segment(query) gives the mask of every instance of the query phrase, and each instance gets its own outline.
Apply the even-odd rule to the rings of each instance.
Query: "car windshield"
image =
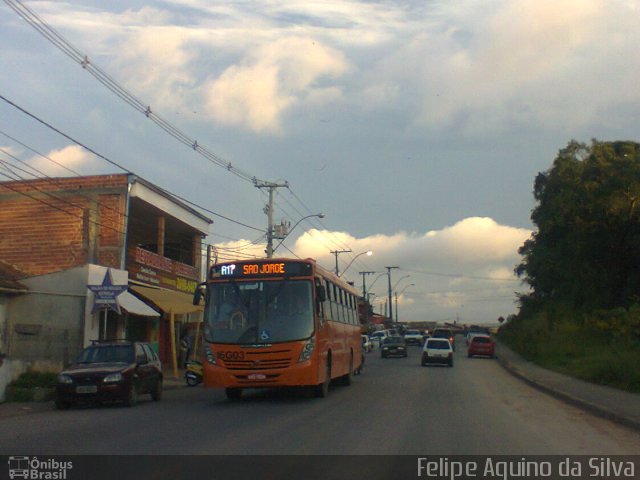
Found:
[[[396,336],[391,336],[391,337],[386,338],[384,343],[404,343],[404,339],[402,337]]]
[[[306,280],[290,281],[278,281],[233,282],[210,284],[208,288],[208,305],[205,314],[205,334],[208,341],[229,344],[268,344],[309,338],[314,330],[314,321],[311,282]]]
[[[426,348],[431,349],[443,349],[448,350],[450,347],[448,342],[447,341],[439,340],[431,340],[426,343]]]
[[[421,335],[419,331],[417,330],[407,330],[405,334],[406,335]]]
[[[86,364],[97,363],[133,363],[134,359],[134,351],[131,345],[97,345],[86,348],[81,354],[76,362]]]
[[[445,330],[437,330],[433,333],[433,337],[444,338],[448,338],[452,336],[452,332]]]

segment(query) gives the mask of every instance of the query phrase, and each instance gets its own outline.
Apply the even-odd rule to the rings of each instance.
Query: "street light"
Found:
[[[272,253],[280,246],[289,235],[295,228],[297,226],[303,221],[309,218],[316,217],[321,219],[325,216],[322,212],[317,214],[313,214],[303,217],[295,223],[293,227],[291,227],[285,236],[280,241],[276,247],[272,249]]]
[[[407,285],[398,293],[396,290],[395,295],[395,309],[396,309],[395,313],[396,323],[397,323],[399,318],[398,315],[398,295],[402,296],[402,294],[408,287],[415,286],[415,285],[416,284],[412,283]]]
[[[381,276],[389,274],[387,272],[383,272],[379,274],[369,286],[369,291],[370,291],[375,283]]]
[[[363,255],[371,256],[374,252],[370,250],[368,251],[362,252],[356,255],[342,272],[341,274],[338,274],[337,263],[336,264],[336,274],[339,276],[343,276],[346,271],[354,262],[357,258]],[[336,255],[336,259],[337,261],[337,257]]]
[[[409,274],[404,276],[399,279],[398,280],[395,284],[393,288],[394,291],[398,285],[403,279],[408,278],[412,275]]]

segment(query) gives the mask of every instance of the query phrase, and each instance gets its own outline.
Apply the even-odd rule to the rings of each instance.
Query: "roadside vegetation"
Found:
[[[519,250],[523,260],[515,272],[532,288],[529,293],[521,294],[519,314],[511,317],[501,329],[500,338],[526,358],[543,366],[596,383],[607,385],[633,392],[640,392],[640,258],[640,144],[632,142],[600,142],[593,140],[590,145],[572,142],[558,154],[550,170],[537,175],[534,185],[534,196],[537,203],[531,217],[537,229]]]

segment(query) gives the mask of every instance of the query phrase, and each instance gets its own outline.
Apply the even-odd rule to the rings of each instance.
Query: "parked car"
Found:
[[[405,342],[408,344],[423,345],[423,337],[422,333],[418,330],[406,330],[404,336]]]
[[[450,343],[453,350],[455,351],[455,336],[452,329],[443,327],[439,327],[434,329],[431,335],[431,338],[443,338],[448,339]]]
[[[150,394],[154,401],[160,400],[162,396],[163,377],[161,362],[148,343],[125,341],[106,341],[94,343],[83,350],[73,365],[59,373],[57,381],[55,404],[58,409],[65,409],[76,403],[97,403],[119,401],[128,406],[135,406],[139,394]]]
[[[364,352],[371,352],[373,348],[373,346],[368,336],[363,334],[361,335],[362,341],[362,348]]]
[[[403,337],[399,336],[390,336],[385,339],[382,344],[381,349],[381,358],[386,358],[390,356],[398,356],[407,357],[408,355],[405,341]]]
[[[475,355],[480,355],[485,356],[494,357],[495,353],[495,343],[491,336],[487,335],[474,334],[471,339],[468,348],[467,354],[469,358]]]
[[[447,338],[438,338],[430,337],[424,344],[421,360],[421,365],[425,366],[431,363],[448,364],[451,368],[453,365],[453,349],[450,342]]]

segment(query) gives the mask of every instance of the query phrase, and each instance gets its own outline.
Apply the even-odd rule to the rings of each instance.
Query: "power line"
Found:
[[[77,145],[83,148],[99,158],[104,160],[110,164],[115,166],[126,173],[138,176],[135,173],[91,148],[67,134],[23,108],[13,102],[0,94],[0,99],[7,103],[39,123],[50,129]],[[235,220],[194,203],[176,194],[172,193],[165,189],[158,187],[166,194],[170,196],[218,217],[244,227],[258,231],[265,231],[262,229],[251,226]]]
[[[155,113],[150,106],[140,100],[119,84],[105,72],[90,61],[87,55],[84,55],[34,12],[18,0],[4,0],[6,4],[51,43],[78,64],[112,92],[136,110],[143,114],[170,135],[212,163],[221,167],[240,178],[255,184],[260,181],[257,177],[236,167],[230,162],[223,159],[203,146],[195,139],[190,137],[166,120]]]

